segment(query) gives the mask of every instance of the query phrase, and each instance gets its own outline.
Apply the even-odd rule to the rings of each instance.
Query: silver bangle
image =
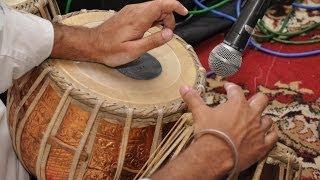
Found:
[[[233,176],[237,173],[237,169],[239,161],[239,157],[236,145],[234,143],[229,136],[225,133],[221,131],[213,129],[204,129],[193,135],[194,139],[195,140],[202,136],[202,135],[209,134],[216,136],[225,141],[231,148],[233,152],[234,164],[233,168],[230,172],[227,178],[227,180],[231,180]]]

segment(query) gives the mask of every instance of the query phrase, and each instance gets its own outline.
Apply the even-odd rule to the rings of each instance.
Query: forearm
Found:
[[[215,137],[209,135],[205,135],[192,144],[179,156],[157,172],[152,176],[152,180],[163,179],[176,179],[174,180],[181,179],[187,180],[200,179],[202,180],[207,179],[221,179],[225,175],[232,169],[233,163],[232,155],[230,150],[227,144],[223,141]]]
[[[102,53],[96,44],[98,35],[96,35],[97,31],[92,31],[94,30],[89,28],[78,26],[70,26],[55,24],[54,27],[54,42],[53,49],[51,53],[51,58],[56,58],[72,60],[87,61],[92,61],[99,62],[99,54],[103,54]]]

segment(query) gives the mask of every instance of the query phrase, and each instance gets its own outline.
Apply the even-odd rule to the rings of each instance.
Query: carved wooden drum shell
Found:
[[[133,178],[154,150],[171,123],[179,119],[184,109],[184,105],[178,91],[179,87],[183,85],[189,85],[200,90],[204,88],[205,74],[192,47],[176,36],[171,41],[164,45],[148,52],[158,60],[162,67],[162,73],[156,78],[149,80],[135,80],[120,73],[116,70],[100,64],[61,60],[49,60],[16,81],[8,94],[8,121],[15,151],[26,169],[39,179],[127,179]],[[57,18],[64,24],[71,25],[96,26],[112,16],[113,12],[105,11],[81,11]],[[148,31],[146,35],[158,31],[160,29],[155,27]]]
[[[4,0],[4,4],[5,3],[9,6],[18,10],[30,13],[44,18],[49,20],[53,20],[53,18],[61,14],[57,3],[56,0]]]

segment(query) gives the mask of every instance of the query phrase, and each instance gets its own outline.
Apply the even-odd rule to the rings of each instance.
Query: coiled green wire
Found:
[[[320,38],[315,39],[311,39],[303,41],[296,41],[288,40],[289,38],[300,35],[315,29],[318,27],[320,27],[320,23],[314,23],[307,27],[295,32],[291,32],[283,33],[283,31],[288,24],[290,19],[294,13],[293,8],[288,14],[284,20],[279,30],[280,31],[274,31],[265,25],[264,21],[260,20],[257,24],[257,26],[264,35],[259,35],[255,34],[254,37],[265,39],[270,39],[280,43],[289,44],[299,45],[306,44],[311,44],[320,42]]]
[[[197,7],[195,6],[192,11],[190,11],[188,12],[189,16],[184,20],[180,22],[176,23],[176,26],[180,26],[186,23],[193,17],[196,15],[200,15],[206,13],[211,10],[213,9],[217,9],[222,7],[229,2],[233,0],[225,0],[217,3],[217,0],[216,1],[212,1],[207,5],[211,7],[201,10],[197,10]]]

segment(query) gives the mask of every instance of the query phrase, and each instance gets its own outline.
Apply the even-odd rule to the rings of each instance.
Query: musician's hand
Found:
[[[183,87],[180,91],[183,98],[192,112],[194,118],[196,131],[210,128],[222,131],[228,134],[237,146],[239,154],[239,170],[244,170],[266,155],[268,151],[272,148],[277,140],[277,135],[275,131],[271,129],[272,123],[272,119],[260,116],[267,105],[268,100],[266,96],[260,93],[257,94],[247,101],[241,88],[233,83],[228,83],[224,86],[227,92],[228,100],[226,103],[220,105],[215,108],[211,108],[206,105],[196,91],[188,87]],[[212,148],[216,147],[215,143],[219,143],[218,138],[214,138],[210,134],[199,138],[199,140],[206,138],[207,141],[212,140]],[[233,163],[231,149],[224,143],[226,149],[229,154],[221,154],[219,158],[231,159]]]
[[[51,57],[58,58],[82,61],[88,61],[102,63],[112,67],[121,65],[129,62],[137,58],[144,53],[152,49],[162,45],[171,40],[173,36],[173,30],[175,26],[175,20],[173,14],[175,12],[182,15],[186,15],[188,11],[182,4],[175,0],[156,0],[143,3],[128,5],[118,12],[104,23],[94,28],[74,27],[56,24],[54,26],[54,45],[52,50]],[[146,31],[153,26],[159,24],[164,25],[162,30],[147,37],[143,37]]]
[[[99,37],[97,40],[96,47],[101,52],[97,58],[100,59],[106,64],[110,66],[116,66],[127,63],[137,58],[144,53],[152,49],[162,45],[171,40],[173,36],[173,30],[175,26],[175,20],[172,12],[177,12],[178,14],[185,15],[189,12],[187,10],[179,1],[173,0],[155,0],[139,4],[127,5],[104,23],[95,29]],[[163,24],[164,28],[159,32],[143,38],[143,36],[147,30],[157,24]]]

